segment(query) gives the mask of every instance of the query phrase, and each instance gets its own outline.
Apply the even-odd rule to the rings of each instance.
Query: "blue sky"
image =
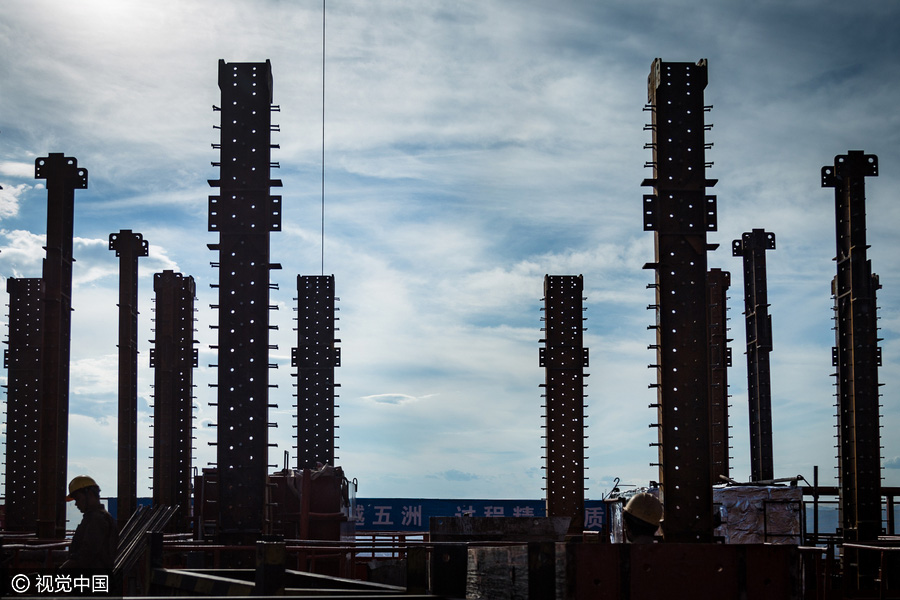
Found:
[[[640,180],[648,176],[644,106],[650,62],[709,60],[710,177],[718,179],[719,228],[708,239],[722,247],[709,255],[709,266],[731,271],[733,477],[749,478],[749,462],[741,262],[730,255],[730,242],[755,227],[773,231],[779,248],[767,254],[774,347],[772,358],[775,476],[811,475],[815,464],[827,484],[835,472],[830,283],[835,267],[833,191],[819,187],[820,168],[852,148],[879,155],[881,175],[867,180],[870,258],[880,278],[885,485],[900,485],[900,243],[898,239],[900,171],[900,5],[889,0],[770,2],[331,1],[327,9],[324,272],[336,276],[341,344],[338,461],[360,484],[360,497],[542,498],[540,312],[543,274],[584,274],[587,301],[589,497],[601,497],[615,477],[639,486],[655,478],[651,371],[651,273],[640,268],[653,257],[652,234],[642,231]],[[322,4],[317,2],[254,1],[6,0],[0,11],[0,277],[39,277],[46,220],[46,192],[32,174],[35,157],[63,151],[90,171],[90,188],[76,194],[69,475],[89,473],[109,492],[115,490],[117,261],[107,247],[108,233],[131,228],[149,240],[150,256],[140,260],[140,410],[139,495],[149,495],[152,274],[169,268],[195,277],[198,291],[197,467],[215,461],[212,392],[215,290],[206,214],[216,150],[217,61],[272,61],[279,149],[272,154],[284,184],[283,232],[272,234],[276,310],[274,393],[271,464],[279,464],[292,442],[290,355],[296,275],[321,273]]]

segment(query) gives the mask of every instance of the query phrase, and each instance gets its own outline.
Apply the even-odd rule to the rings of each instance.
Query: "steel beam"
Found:
[[[138,279],[138,258],[148,256],[148,243],[140,233],[135,233],[130,230],[122,230],[109,236],[109,248],[119,259],[119,304],[118,361],[118,473],[117,486],[118,492],[117,519],[120,530],[124,527],[137,507],[137,375]]]
[[[774,250],[776,246],[775,234],[761,229],[743,233],[741,238],[732,242],[733,257],[743,257],[743,268],[747,366],[751,464],[751,481],[765,481],[774,479],[772,428],[771,383],[769,355],[773,348],[771,316],[768,312],[766,262],[765,250]]]
[[[706,295],[707,261],[707,232],[716,230],[716,201],[705,190],[716,182],[706,179],[704,116],[703,91],[707,84],[707,60],[696,63],[670,63],[657,59],[653,63],[648,82],[649,103],[646,108],[652,113],[652,123],[646,128],[653,131],[653,159],[647,166],[653,167],[653,178],[644,180],[643,185],[654,188],[654,194],[644,195],[644,230],[654,231],[655,261],[644,266],[655,270],[656,309],[656,330],[657,422],[651,425],[658,427],[659,480],[665,513],[663,530],[666,541],[687,542],[711,542],[713,532],[713,508],[711,480],[708,321]]]
[[[219,243],[211,247],[219,252],[218,314],[217,440],[219,539],[226,543],[253,543],[265,532],[266,490],[268,468],[269,346],[269,311],[270,269],[278,267],[270,263],[269,233],[281,229],[281,197],[269,194],[271,186],[280,186],[280,181],[270,179],[271,132],[278,127],[271,124],[272,76],[271,63],[229,63],[219,61],[218,80],[222,99],[220,157],[220,179],[211,181],[209,185],[220,188],[219,195],[209,197],[209,230],[219,232]]]
[[[341,341],[335,338],[335,310],[335,281],[333,275],[329,276],[297,276],[298,304],[298,346],[292,350],[292,367],[297,368],[297,470],[316,469],[317,463],[334,465],[336,444],[335,426],[335,368],[340,366],[340,348],[335,344]]]
[[[41,357],[43,345],[43,281],[38,278],[9,278],[6,283],[9,294],[9,339],[3,362],[7,372],[6,449],[5,498],[6,528],[11,531],[37,531],[38,507],[38,485],[36,468],[39,454],[38,427],[41,396]]]
[[[867,256],[865,195],[865,176],[878,176],[878,158],[859,151],[850,151],[845,155],[836,155],[833,166],[822,167],[822,186],[835,188],[837,274],[832,283],[835,311],[836,346],[833,350],[833,361],[836,371],[841,526],[845,542],[874,542],[881,532],[881,473],[878,368],[881,362],[877,322],[876,292],[881,286]],[[872,589],[878,571],[877,554],[847,550],[842,557],[845,579],[860,589]]]
[[[154,422],[153,483],[153,505],[179,507],[173,518],[173,526],[178,532],[187,530],[191,505],[193,417],[193,369],[198,366],[198,353],[194,345],[194,320],[195,285],[194,278],[167,270],[154,275],[155,315],[154,345],[150,350],[150,365],[154,370],[154,392],[153,415]]]
[[[730,477],[730,436],[727,369],[732,365],[732,354],[727,335],[727,292],[730,285],[730,272],[719,269],[710,269],[707,276],[707,289],[709,340],[710,396],[711,475],[712,483],[721,482],[721,476]]]
[[[77,166],[77,159],[53,152],[46,157],[37,158],[35,162],[35,179],[45,179],[48,196],[47,255],[43,262],[44,300],[43,357],[41,368],[42,391],[39,412],[38,499],[38,536],[45,539],[62,538],[65,533],[65,498],[67,491],[67,448],[68,434],[72,272],[73,255],[74,190],[88,188],[88,170]]]
[[[544,396],[545,402],[546,476],[547,517],[567,517],[571,519],[570,532],[579,533],[583,530],[585,485],[584,384],[585,370],[589,363],[589,354],[583,343],[584,321],[583,310],[583,276],[558,276],[544,275],[544,338],[540,341],[546,345],[539,350],[539,363],[545,370]]]

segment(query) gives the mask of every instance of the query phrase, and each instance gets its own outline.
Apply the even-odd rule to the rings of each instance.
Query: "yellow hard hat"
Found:
[[[79,475],[72,479],[68,487],[69,493],[66,497],[66,501],[70,501],[74,500],[73,494],[77,491],[92,486],[99,487],[94,479],[85,475]]]
[[[663,509],[659,500],[653,495],[649,493],[643,492],[634,495],[625,506],[624,510],[640,520],[652,525],[659,525],[663,513]]]

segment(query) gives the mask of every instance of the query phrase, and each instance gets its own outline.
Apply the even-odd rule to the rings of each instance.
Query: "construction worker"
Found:
[[[118,528],[115,520],[105,509],[100,500],[100,489],[95,480],[88,476],[81,475],[73,478],[68,487],[69,493],[65,500],[75,502],[75,506],[83,513],[83,517],[74,534],[69,549],[69,556],[61,568],[82,570],[91,569],[113,570],[118,544]]]
[[[631,497],[625,506],[623,516],[626,539],[631,543],[638,544],[655,543],[654,536],[659,527],[663,513],[663,509],[661,503],[653,494],[642,492]]]

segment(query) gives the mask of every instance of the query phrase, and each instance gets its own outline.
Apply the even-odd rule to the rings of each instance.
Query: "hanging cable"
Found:
[[[323,0],[322,9],[322,110],[322,138],[321,161],[321,275],[324,276],[324,249],[325,241],[324,237],[325,217],[325,66],[326,34],[325,8],[326,0]]]

